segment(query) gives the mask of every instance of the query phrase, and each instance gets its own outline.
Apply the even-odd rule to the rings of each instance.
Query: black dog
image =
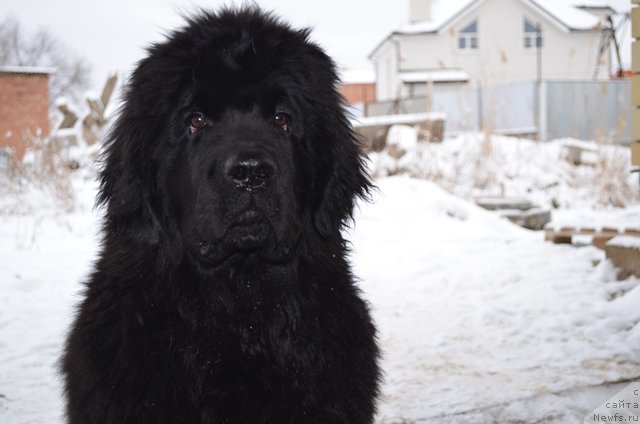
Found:
[[[66,345],[62,366],[66,384],[68,422],[72,424],[216,423],[241,424],[372,423],[379,378],[375,332],[366,304],[359,298],[346,256],[348,251],[340,230],[350,218],[356,198],[366,196],[370,187],[357,141],[343,110],[334,64],[319,47],[308,41],[308,31],[297,31],[255,8],[201,14],[150,51],[131,76],[122,110],[106,143],[99,201],[106,209],[102,249]]]

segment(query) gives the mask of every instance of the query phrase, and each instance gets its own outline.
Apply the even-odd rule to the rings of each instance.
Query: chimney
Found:
[[[431,14],[432,0],[409,0],[410,4],[409,17],[410,23],[414,23],[426,21],[430,21],[432,18]]]

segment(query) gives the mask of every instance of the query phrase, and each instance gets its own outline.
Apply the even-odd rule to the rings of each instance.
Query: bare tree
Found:
[[[78,104],[84,92],[89,86],[90,80],[90,66],[84,59],[75,55],[58,39],[46,29],[40,29],[34,33],[27,33],[19,21],[14,18],[10,17],[0,23],[0,66],[29,66],[50,67],[54,69],[50,84],[50,100],[53,104],[57,98],[63,96],[68,97]]]

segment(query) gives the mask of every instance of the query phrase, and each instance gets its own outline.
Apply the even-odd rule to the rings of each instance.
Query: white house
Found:
[[[615,11],[592,0],[583,0],[575,5],[569,0],[410,0],[410,23],[390,34],[378,44],[369,57],[374,63],[376,74],[376,92],[378,101],[426,94],[427,90],[455,84],[488,85],[543,79],[592,80],[596,71],[599,78],[609,78],[611,62],[609,55],[600,53],[603,30],[602,16]]]

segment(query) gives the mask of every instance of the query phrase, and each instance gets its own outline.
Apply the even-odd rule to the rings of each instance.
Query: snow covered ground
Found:
[[[444,174],[438,182],[450,192],[431,182],[403,176],[377,178],[379,190],[371,203],[361,203],[350,237],[353,242],[353,264],[379,327],[385,379],[377,423],[382,424],[421,423],[576,423],[622,387],[605,383],[640,379],[640,280],[615,281],[615,272],[599,250],[544,243],[542,233],[524,230],[462,198],[485,194],[466,177],[457,177],[460,187],[444,184],[455,179]],[[92,181],[84,177],[74,179],[78,195],[74,212],[64,212],[58,207],[47,207],[46,198],[31,194],[20,200],[38,206],[18,208],[0,218],[0,424],[62,423],[61,381],[55,369],[65,332],[70,322],[82,279],[88,272],[97,247],[98,216],[91,210]],[[535,149],[527,144],[517,149],[530,148],[527,172],[510,163],[504,165],[513,171],[512,179],[496,176],[496,187],[520,187],[542,204],[556,195],[561,204],[575,207],[561,209],[563,219],[591,219],[640,221],[638,201],[625,209],[589,210],[589,202],[597,203],[597,196],[587,190],[572,192],[550,164],[535,172],[535,165],[552,160],[532,156]],[[448,141],[431,152],[446,169],[462,162],[462,156],[471,154],[459,145],[475,136]],[[552,179],[558,191],[550,194],[536,182]],[[446,160],[445,150],[460,153]],[[511,146],[495,150],[507,151]]]
[[[601,252],[591,247],[581,248],[545,243],[541,233],[524,230],[449,194],[431,183],[402,177],[380,180],[380,192],[373,205],[363,206],[353,237],[356,274],[361,277],[380,329],[386,376],[385,389],[379,416],[379,423],[446,422],[490,423],[495,422],[533,422],[552,417],[559,423],[578,422],[607,397],[586,391],[575,398],[575,391],[608,382],[640,378],[640,287],[635,279],[618,283],[607,261],[594,268],[593,261],[601,258]]]
[[[640,204],[639,174],[632,174],[630,166],[630,149],[626,147],[568,139],[540,142],[497,135],[487,136],[481,133],[465,133],[441,143],[417,143],[417,130],[406,126],[393,126],[387,140],[399,150],[407,152],[397,160],[386,151],[371,154],[372,170],[376,176],[403,174],[434,181],[451,193],[471,200],[480,196],[506,196],[525,197],[542,207],[581,209],[620,207]],[[581,145],[584,150],[580,156],[581,166],[573,165],[569,146]],[[636,220],[636,226],[640,226],[640,216]]]

